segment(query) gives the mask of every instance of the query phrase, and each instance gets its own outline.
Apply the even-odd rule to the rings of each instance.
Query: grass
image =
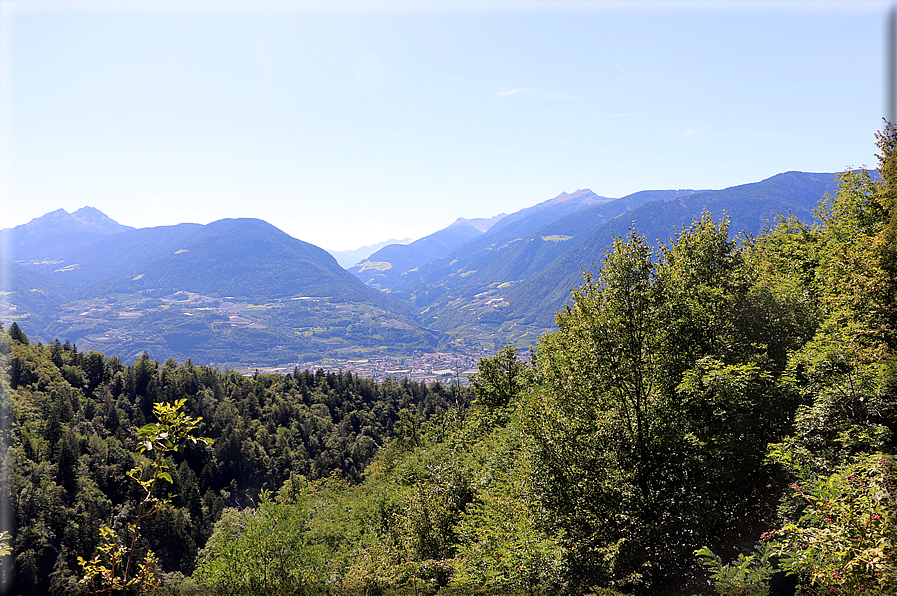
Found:
[[[388,270],[392,268],[391,263],[387,262],[371,261],[367,261],[362,263],[360,271],[364,271],[370,269],[382,271]]]

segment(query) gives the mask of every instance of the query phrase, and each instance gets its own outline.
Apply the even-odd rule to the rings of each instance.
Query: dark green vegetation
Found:
[[[463,389],[365,381],[352,376],[299,373],[251,378],[141,357],[133,366],[67,346],[31,344],[16,325],[0,336],[9,365],[10,455],[16,523],[14,543],[17,589],[76,590],[75,557],[92,557],[95,547],[134,518],[141,487],[124,473],[139,462],[134,434],[156,403],[184,399],[187,416],[203,416],[202,435],[215,439],[211,450],[189,445],[170,458],[172,504],[145,519],[141,549],[151,548],[160,559],[162,592],[198,594],[436,594],[757,595],[794,593],[851,595],[894,594],[897,586],[897,130],[880,135],[880,180],[863,171],[842,174],[838,194],[819,205],[817,226],[787,217],[756,239],[731,240],[728,221],[700,215],[671,242],[655,249],[637,232],[615,240],[596,275],[587,275],[530,362],[522,362],[510,346],[481,363],[471,402]]]
[[[289,479],[313,482],[322,478],[341,485],[358,483],[368,462],[391,437],[467,400],[465,390],[390,381],[379,384],[347,374],[295,372],[291,375],[260,375],[249,377],[171,360],[161,364],[145,356],[128,365],[96,352],[81,353],[68,343],[32,344],[15,324],[0,336],[3,363],[2,400],[9,413],[8,439],[12,441],[3,461],[9,463],[9,486],[2,487],[13,498],[15,575],[13,594],[75,593],[80,575],[76,557],[91,558],[100,540],[99,529],[107,525],[121,534],[134,517],[143,491],[126,473],[146,458],[136,456],[136,429],[154,421],[153,405],[185,399],[185,411],[203,419],[199,434],[214,439],[212,448],[189,444],[167,458],[172,483],[159,496],[170,496],[172,504],[143,521],[140,550],[153,549],[164,572],[192,573],[196,558],[225,508],[254,505],[261,490],[279,488]]]

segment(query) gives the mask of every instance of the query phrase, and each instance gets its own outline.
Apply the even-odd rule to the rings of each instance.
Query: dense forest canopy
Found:
[[[15,591],[23,593],[76,592],[79,575],[75,557],[91,555],[98,543],[100,527],[107,525],[119,531],[127,525],[140,489],[125,473],[142,460],[135,454],[137,429],[152,421],[153,404],[185,399],[185,410],[202,419],[199,433],[215,440],[211,448],[188,444],[170,458],[172,504],[146,521],[143,547],[155,550],[165,571],[192,572],[197,552],[208,538],[223,509],[256,504],[261,489],[276,490],[292,477],[312,481],[331,477],[349,485],[360,482],[364,469],[380,447],[408,425],[415,425],[468,399],[464,389],[389,380],[380,384],[346,373],[298,372],[286,376],[261,374],[251,377],[171,360],[161,364],[145,355],[130,365],[95,352],[81,353],[74,346],[55,341],[47,345],[31,344],[15,323],[0,336],[0,348],[6,361],[3,394],[11,420],[7,460],[10,470],[8,487],[15,516],[14,555]],[[4,561],[3,571],[13,568],[12,561]]]
[[[32,344],[15,323],[0,335],[0,352],[5,361],[2,399],[9,413],[3,459],[15,522],[2,581],[13,593],[114,591],[122,568],[102,574],[119,555],[144,561],[125,590],[178,594],[684,594],[892,594],[897,592],[897,333],[897,130],[888,125],[878,137],[880,180],[863,171],[843,173],[837,196],[822,198],[814,226],[785,216],[758,237],[730,238],[727,220],[706,214],[682,229],[673,241],[654,250],[636,230],[615,242],[597,273],[587,275],[527,362],[511,347],[482,362],[470,388],[388,381],[379,384],[348,374],[241,375],[144,356],[130,364],[67,344]],[[154,472],[156,512],[144,516],[147,471]],[[168,434],[175,422],[191,427],[177,442]]]

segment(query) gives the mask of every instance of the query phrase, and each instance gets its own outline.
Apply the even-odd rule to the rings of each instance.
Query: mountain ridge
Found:
[[[61,208],[33,219],[25,224],[0,230],[4,248],[12,253],[12,260],[21,260],[46,258],[48,252],[71,250],[105,236],[112,235],[136,229],[116,222],[97,209],[85,206],[71,214]]]
[[[272,224],[255,218],[223,219],[205,225],[187,224],[136,229],[119,225],[97,209],[86,207],[71,214],[59,209],[2,233],[19,240],[14,255],[3,255],[6,271],[18,279],[3,300],[15,305],[25,327],[36,338],[68,337],[85,342],[90,350],[116,346],[132,355],[144,343],[176,358],[199,356],[226,363],[228,353],[253,354],[262,359],[285,358],[287,354],[367,354],[370,350],[427,349],[466,350],[476,346],[532,341],[553,325],[554,314],[569,298],[570,288],[580,283],[582,271],[599,264],[615,236],[625,236],[633,226],[653,244],[668,239],[707,209],[719,221],[727,212],[732,233],[757,233],[783,213],[810,222],[821,197],[837,190],[836,174],[791,171],[756,182],[715,190],[644,190],[616,199],[599,196],[588,189],[566,192],[508,215],[471,219],[460,217],[445,228],[408,244],[387,244],[347,271],[330,252],[290,236]]]
[[[369,245],[364,246],[351,250],[337,250],[325,249],[338,260],[337,261],[343,268],[347,269],[360,262],[366,259],[372,254],[383,247],[394,244],[407,245],[415,240],[411,238],[407,238],[399,240],[395,238]]]

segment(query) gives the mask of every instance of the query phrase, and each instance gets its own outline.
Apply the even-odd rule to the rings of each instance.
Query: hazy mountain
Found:
[[[59,305],[63,300],[63,290],[46,275],[0,257],[0,276],[4,285],[0,294],[0,314],[5,321],[18,321],[20,325],[40,329],[52,321]]]
[[[15,261],[39,259],[44,259],[92,242],[105,236],[121,233],[135,228],[119,224],[98,210],[92,207],[84,207],[71,214],[62,209],[48,213],[25,224],[2,230],[4,245],[10,252],[5,258]]]
[[[29,263],[29,268],[47,273],[73,295],[77,296],[91,293],[95,284],[113,278],[126,275],[155,258],[179,250],[189,237],[204,226],[198,224],[185,223],[172,226],[163,226],[150,228],[132,229],[122,233],[99,238],[74,250],[58,249],[46,252],[45,261]]]
[[[509,225],[503,221],[484,234],[457,248],[444,257],[426,264],[395,279],[389,290],[411,294],[419,306],[429,305],[433,296],[463,288],[465,293],[478,292],[491,284],[518,281],[539,271],[599,226],[628,210],[645,202],[682,196],[694,192],[690,190],[644,191],[617,200],[595,200],[596,195],[586,190],[569,195],[565,193],[561,195],[565,200],[542,203],[543,209],[529,208],[524,216],[516,217]],[[577,203],[577,196],[586,200]]]
[[[149,347],[161,356],[221,363],[243,358],[281,363],[300,354],[351,353],[363,357],[372,351],[430,349],[440,342],[457,346],[498,345],[518,337],[530,342],[553,325],[553,315],[569,298],[570,287],[580,283],[583,269],[599,265],[614,236],[625,236],[632,227],[653,242],[667,240],[707,209],[717,220],[728,214],[731,232],[757,234],[781,212],[808,221],[823,194],[837,192],[836,175],[788,172],[754,183],[718,190],[677,190],[643,191],[616,200],[601,197],[587,189],[561,195],[511,214],[481,219],[459,219],[445,229],[405,245],[394,243],[378,249],[348,272],[327,251],[287,235],[273,225],[257,219],[227,219],[205,225],[187,224],[135,230],[119,225],[96,210],[84,209],[70,215],[61,209],[6,232],[26,259],[4,263],[7,277],[15,280],[3,299],[17,309],[4,317],[18,320],[27,333],[39,339],[69,338],[85,348],[132,356]]]
[[[6,299],[15,309],[3,318],[17,320],[28,335],[46,341],[58,336],[78,342],[82,349],[98,349],[130,359],[148,349],[161,358],[194,359],[198,362],[236,363],[250,361],[283,362],[326,354],[334,350],[379,349],[432,349],[438,341],[435,334],[420,327],[410,315],[410,305],[368,286],[346,271],[325,250],[291,237],[269,223],[255,219],[224,219],[207,225],[189,224],[131,230],[103,237],[77,249],[49,251],[45,261],[6,265],[15,289]]]
[[[92,226],[93,228],[104,232],[108,234],[114,234],[135,229],[133,227],[123,225],[115,221],[98,209],[88,206],[84,206],[71,214],[72,218],[86,225]]]
[[[75,250],[56,247],[39,251],[50,263],[32,263],[29,269],[46,274],[56,284],[75,296],[117,292],[128,293],[150,289],[164,292],[181,290],[211,295],[259,299],[297,295],[331,296],[338,295],[355,300],[370,300],[384,305],[385,296],[364,285],[338,265],[334,258],[321,248],[291,237],[269,223],[255,219],[224,219],[206,225],[186,224],[129,230],[95,239]],[[41,230],[33,236],[46,238],[48,232]]]
[[[583,269],[592,269],[601,263],[615,236],[626,236],[632,227],[656,246],[657,241],[666,242],[705,210],[718,220],[727,215],[730,220],[730,232],[734,235],[742,233],[757,235],[768,225],[772,225],[778,216],[791,214],[806,222],[812,221],[814,209],[825,194],[833,195],[838,191],[836,174],[823,173],[785,172],[761,181],[718,190],[703,191],[668,200],[650,202],[628,211],[594,230],[533,276],[508,289],[505,297],[511,306],[508,314],[545,325],[554,324],[553,313],[562,307],[569,298],[571,287],[581,284]]]
[[[539,226],[539,210],[532,208],[505,218],[487,232],[458,247],[446,255],[392,279],[387,287],[398,297],[408,297],[424,318],[425,324],[439,331],[450,332],[481,323],[515,322],[546,328],[553,325],[554,314],[569,298],[571,287],[580,283],[583,269],[600,263],[614,236],[625,236],[632,226],[652,242],[668,239],[707,209],[717,220],[728,214],[733,235],[743,231],[756,234],[780,213],[791,213],[808,222],[822,195],[836,192],[837,182],[834,174],[787,172],[759,182],[713,191],[674,190],[638,192],[620,199],[593,203]]]
[[[459,218],[458,220],[469,224],[481,232],[486,232],[491,228],[499,221],[507,216],[507,214],[502,213],[489,218],[475,218],[471,219],[465,218]]]
[[[408,238],[401,240],[391,239],[378,243],[361,247],[353,250],[338,251],[326,249],[337,261],[342,267],[347,269],[360,262],[366,259],[372,254],[383,247],[394,244],[405,245],[413,242],[413,238]]]
[[[452,249],[483,233],[469,222],[460,218],[449,226],[407,245],[392,244],[377,251],[366,260],[348,269],[360,279],[366,283],[376,287],[387,288],[390,280],[404,272],[441,257]]]
[[[532,222],[541,222],[536,227],[549,222],[586,207],[614,201],[614,199],[597,195],[589,189],[580,189],[571,193],[562,192],[557,196],[532,206],[521,209],[505,217],[490,229],[494,234],[504,231],[514,224],[518,224],[517,231],[523,230],[518,223],[523,220],[529,221],[530,229],[534,229]]]
[[[150,289],[165,291],[184,290],[208,295],[227,296],[257,300],[276,297],[299,296],[340,296],[346,299],[362,301],[369,300],[383,305],[385,296],[364,285],[343,269],[327,251],[292,237],[270,224],[259,219],[224,219],[200,227],[168,248],[175,248],[142,264],[132,266],[128,272],[107,284],[111,290],[120,292]]]
[[[370,256],[368,260],[349,269],[365,282],[380,288],[392,290],[407,288],[419,281],[418,269],[441,258],[453,260],[459,255],[472,254],[504,239],[528,232],[576,211],[613,200],[599,196],[587,189],[582,189],[570,194],[564,192],[551,199],[508,215],[501,214],[492,218],[470,219],[459,218],[450,226],[404,247],[394,246],[386,247]]]

